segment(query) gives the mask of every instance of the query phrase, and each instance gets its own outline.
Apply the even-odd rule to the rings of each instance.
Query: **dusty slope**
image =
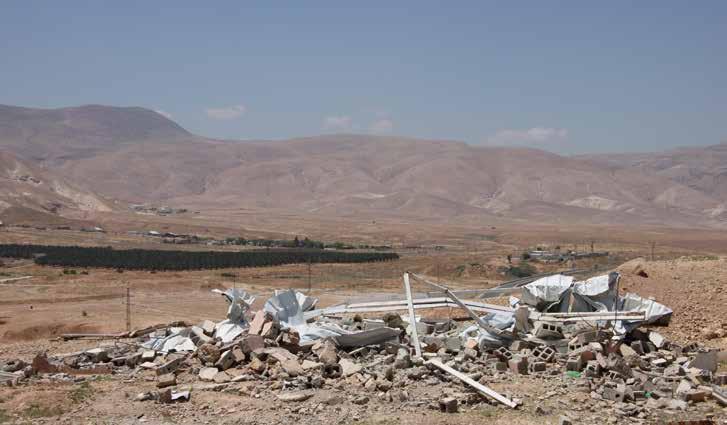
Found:
[[[646,261],[642,259],[633,260],[619,267],[622,277],[622,289],[627,292],[634,292],[647,297],[653,297],[674,310],[674,319],[668,328],[664,328],[663,332],[676,340],[689,341],[711,339],[721,335],[723,338],[716,338],[717,345],[725,346],[727,333],[727,274],[725,266],[726,259],[709,256],[694,256],[660,261]],[[635,270],[644,270],[648,277],[636,275]]]
[[[725,199],[717,184],[694,184],[669,174],[642,170],[642,166],[624,166],[591,158],[569,158],[534,149],[477,147],[458,142],[347,135],[322,136],[281,141],[220,141],[194,136],[163,116],[145,109],[96,106],[43,110],[0,106],[0,148],[46,164],[86,190],[127,202],[165,202],[200,208],[251,208],[259,211],[371,217],[426,217],[432,219],[487,219],[496,215],[503,218],[610,224],[724,224]],[[706,155],[696,161],[712,171],[727,163],[727,157]]]
[[[177,124],[152,111],[136,107],[111,107],[98,105],[53,109],[25,108],[0,104],[0,146],[26,158],[40,160],[73,159],[94,154],[114,147],[121,143],[184,138],[192,136]]]
[[[663,152],[631,155],[619,154],[583,156],[583,158],[590,160],[597,164],[605,164],[613,168],[638,170],[643,173],[655,176],[667,178],[674,182],[691,188],[720,202],[718,206],[703,211],[712,217],[723,218],[727,216],[727,141],[717,145],[703,147],[681,148]],[[663,202],[674,204],[681,201],[668,192],[663,196]]]
[[[0,218],[5,217],[5,213],[12,215],[24,210],[71,217],[77,217],[85,212],[100,212],[111,211],[109,204],[94,194],[77,188],[52,172],[38,167],[21,160],[9,153],[0,151]]]

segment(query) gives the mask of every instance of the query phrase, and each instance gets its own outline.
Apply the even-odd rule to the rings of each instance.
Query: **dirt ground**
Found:
[[[254,308],[259,308],[274,289],[297,288],[319,298],[321,306],[370,297],[402,297],[401,275],[406,270],[424,274],[459,289],[491,287],[508,278],[499,271],[510,252],[516,256],[532,243],[504,244],[485,238],[473,246],[469,242],[442,249],[402,249],[402,258],[395,262],[354,265],[312,265],[297,265],[263,268],[158,273],[91,269],[67,270],[38,266],[27,260],[5,260],[0,274],[0,359],[30,359],[41,350],[53,354],[73,352],[98,346],[99,341],[59,341],[54,337],[71,332],[119,332],[126,329],[126,292],[129,287],[132,329],[179,320],[195,323],[205,319],[223,320],[227,306],[223,298],[209,291],[214,288],[241,287],[258,296]],[[332,383],[301,404],[280,402],[266,383],[244,382],[220,391],[194,386],[190,403],[169,405],[133,401],[138,393],[155,390],[155,377],[142,375],[130,379],[109,375],[79,377],[69,382],[48,382],[11,388],[0,388],[0,423],[198,423],[287,424],[293,422],[339,424],[556,424],[561,413],[581,418],[581,423],[607,423],[610,419],[593,410],[588,388],[578,392],[562,380],[502,375],[487,384],[524,402],[517,411],[481,402],[461,406],[460,414],[445,414],[427,407],[445,394],[468,393],[458,382],[434,383],[401,389],[409,393],[406,401],[387,401],[361,387],[354,390],[371,398],[365,405],[356,404]],[[679,342],[698,340],[710,346],[727,349],[725,334],[716,337],[708,332],[727,329],[727,260],[720,255],[719,243],[691,241],[684,246],[663,244],[652,260],[635,260],[621,266],[622,290],[652,297],[675,310],[672,324],[658,331]],[[649,246],[641,241],[631,243],[601,242],[617,259],[599,264],[596,273],[602,273],[636,257],[650,256]],[[26,229],[2,234],[0,242],[60,240],[70,243],[82,241],[85,235],[73,232],[50,236]],[[726,410],[704,403],[689,410],[688,418],[727,418]],[[124,246],[149,246],[144,240],[94,235],[94,243],[112,242]],[[555,245],[562,239],[545,232],[537,243]],[[570,264],[539,265],[540,272],[568,268]],[[634,272],[638,264],[649,277],[641,277]],[[582,262],[573,266],[593,268],[594,262]],[[692,248],[701,244],[708,247],[702,251]],[[426,288],[414,287],[415,292],[423,293]]]

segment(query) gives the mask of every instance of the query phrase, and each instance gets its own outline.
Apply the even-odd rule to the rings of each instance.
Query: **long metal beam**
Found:
[[[310,311],[304,313],[304,318],[309,319],[327,315],[391,311],[408,310],[408,300],[397,300],[395,301],[389,301],[358,303],[345,304],[337,305]],[[412,302],[415,308],[420,309],[424,309],[454,307],[460,307],[453,300],[448,297],[431,297],[433,298],[413,299]],[[463,301],[470,309],[483,313],[493,313],[512,312],[513,310],[508,307],[471,301]]]
[[[421,345],[418,336],[417,326],[415,312],[412,300],[412,296],[410,284],[409,279],[409,273],[405,271],[403,278],[408,307],[409,315],[410,320],[409,321],[412,331],[412,341],[414,344],[415,352],[417,359],[422,357]]]
[[[468,376],[442,363],[439,360],[433,359],[426,362],[448,373],[485,395],[496,400],[501,403],[511,408],[516,408],[517,404],[513,401],[505,397],[499,393],[484,385],[474,380]]]
[[[477,323],[479,327],[493,334],[497,335],[506,336],[506,332],[488,324],[476,314],[463,302],[446,287],[428,280],[415,274],[411,274],[414,278],[428,284],[433,287],[440,289],[442,291],[457,304],[468,313],[469,316]]]

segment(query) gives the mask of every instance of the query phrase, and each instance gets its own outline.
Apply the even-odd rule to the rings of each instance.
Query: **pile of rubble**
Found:
[[[523,402],[513,394],[500,394],[486,385],[510,375],[530,375],[547,379],[562,377],[593,399],[609,402],[620,417],[647,418],[663,408],[679,411],[710,399],[727,407],[727,374],[718,372],[718,365],[725,353],[706,349],[696,344],[681,346],[667,340],[655,331],[638,329],[643,324],[667,324],[672,312],[664,306],[632,294],[618,295],[618,273],[576,282],[569,276],[550,276],[517,287],[507,286],[483,291],[481,298],[487,294],[520,293],[520,298],[511,297],[509,307],[462,300],[455,291],[415,275],[405,274],[405,300],[346,304],[316,310],[316,300],[293,290],[277,291],[258,312],[250,310],[255,297],[239,289],[217,291],[230,302],[226,320],[218,323],[206,321],[190,327],[183,323],[137,331],[92,350],[55,356],[37,355],[31,365],[18,361],[3,363],[0,380],[19,386],[39,375],[59,379],[71,379],[80,373],[112,373],[140,379],[155,379],[158,391],[138,394],[136,401],[156,400],[163,403],[187,401],[195,390],[224,388],[235,383],[253,383],[251,392],[271,391],[283,402],[298,402],[310,398],[318,388],[340,388],[354,404],[367,404],[372,396],[391,402],[406,402],[410,397],[407,387],[418,380],[431,385],[441,382],[460,382],[471,392],[462,398],[448,397],[423,402],[444,412],[457,412],[459,404],[487,402],[516,409]],[[452,320],[426,320],[416,316],[416,310],[458,305],[472,317],[474,324],[462,327]],[[413,299],[409,283],[410,276],[441,291],[443,296]],[[377,311],[380,318],[368,318]],[[396,310],[409,310],[402,316]]]

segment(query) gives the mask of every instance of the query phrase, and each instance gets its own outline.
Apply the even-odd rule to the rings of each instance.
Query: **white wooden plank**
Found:
[[[409,321],[412,331],[412,338],[414,345],[415,350],[415,354],[417,358],[422,358],[422,353],[416,323],[416,318],[413,304],[412,299],[411,289],[409,279],[409,273],[405,272],[403,277],[405,290],[407,298],[410,321]]]
[[[452,375],[468,385],[474,388],[484,395],[494,399],[511,408],[516,408],[517,404],[513,401],[505,397],[499,393],[484,385],[483,385],[460,372],[442,363],[438,359],[433,359],[426,362],[431,364],[444,371]]]

